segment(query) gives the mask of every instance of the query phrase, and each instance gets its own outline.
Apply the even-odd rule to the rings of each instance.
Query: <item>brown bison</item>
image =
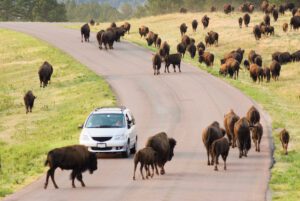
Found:
[[[125,29],[128,34],[129,34],[131,26],[131,24],[127,22],[126,22],[122,25],[120,26]]]
[[[288,30],[288,23],[284,23],[282,27],[284,32],[287,32]]]
[[[208,27],[210,18],[208,17],[206,16],[208,15],[204,15],[201,21],[203,25],[204,29],[206,29]]]
[[[216,12],[217,10],[217,8],[213,6],[212,6],[210,10],[212,12]]]
[[[264,79],[268,80],[266,81],[269,82],[270,82],[271,74],[270,68],[269,67],[265,67],[263,70],[263,75]]]
[[[250,127],[248,120],[244,117],[243,117],[236,122],[234,126],[234,134],[236,139],[237,139],[239,151],[239,158],[243,158],[241,157],[243,156],[247,157],[247,154],[251,147]]]
[[[32,109],[34,105],[34,102],[36,98],[36,96],[34,96],[31,90],[30,90],[26,92],[26,95],[25,93],[23,100],[24,98],[24,102],[26,110],[26,115],[28,112],[32,112]]]
[[[116,28],[117,26],[115,22],[112,22],[110,26],[110,28]]]
[[[250,75],[251,79],[252,77],[253,82],[256,82],[258,78],[259,83],[263,81],[263,69],[259,66],[256,64],[251,64],[250,67],[250,71],[249,69]]]
[[[160,50],[159,51],[159,55],[164,58],[168,55],[169,55],[170,50],[170,46],[165,40],[161,46]]]
[[[154,33],[155,32],[150,31],[148,34],[146,39],[148,46],[152,46],[153,42],[155,45],[156,47],[156,41],[158,37],[158,34]]]
[[[206,37],[205,38],[206,47],[208,45],[213,45],[214,43],[217,47],[218,43],[219,35],[217,32],[209,31],[211,32],[208,32]]]
[[[191,58],[194,58],[196,54],[197,49],[194,43],[191,43],[187,48],[187,50],[190,54]]]
[[[227,14],[228,14],[234,11],[234,8],[235,7],[231,6],[231,4],[226,3],[223,7],[224,9],[224,13]]]
[[[182,23],[180,26],[180,32],[182,36],[186,33],[188,28],[185,23]]]
[[[265,24],[266,25],[270,25],[270,16],[267,14],[266,14],[263,19],[263,20]]]
[[[214,55],[212,53],[206,52],[205,52],[201,49],[200,48],[198,52],[199,56],[199,60],[197,60],[201,63],[203,62],[207,65],[205,66],[210,66],[212,67],[214,63]]]
[[[46,60],[39,69],[38,73],[40,81],[40,87],[44,87],[43,88],[47,86],[48,84],[49,82],[50,84],[52,73],[53,75],[53,68],[51,64],[49,64]]]
[[[281,67],[280,63],[274,60],[274,62],[273,60],[270,66],[270,69],[272,77],[275,81],[279,79],[281,68]]]
[[[155,43],[155,45],[158,49],[159,48],[161,47],[161,43],[162,41],[160,37],[158,37]]]
[[[160,74],[160,70],[162,61],[160,56],[159,54],[155,54],[152,59],[153,68],[154,72],[154,75],[158,75]]]
[[[87,22],[86,24],[84,24],[81,28],[81,42],[83,42],[83,37],[85,41],[85,42],[89,42],[90,32],[90,28]]]
[[[183,37],[182,35],[182,40],[181,40],[183,44],[187,47],[189,44],[190,46],[191,41],[190,37],[186,35],[184,35]]]
[[[276,22],[278,18],[279,14],[278,10],[276,9],[274,9],[272,13],[275,23]]]
[[[250,15],[247,13],[243,16],[244,23],[247,28],[249,24],[251,19]]]
[[[232,58],[236,60],[240,63],[242,62],[244,53],[244,50],[240,48],[236,49],[238,50],[234,50],[229,53],[225,55],[223,59],[221,59],[221,64],[223,64],[230,58]]]
[[[251,126],[250,129],[252,132],[252,138],[253,142],[255,145],[255,151],[260,152],[260,144],[262,137],[263,133],[263,129],[262,125],[258,122],[259,123],[254,124],[252,128]]]
[[[198,52],[201,48],[204,52],[205,50],[205,46],[203,42],[199,42],[197,45],[197,50]]]
[[[179,12],[181,13],[185,13],[183,14],[187,13],[187,9],[185,8],[180,8]]]
[[[202,131],[202,140],[206,148],[208,161],[208,165],[214,164],[214,158],[211,159],[211,163],[209,156],[211,155],[212,145],[215,140],[222,138],[225,134],[225,130],[220,127],[219,123],[215,121]],[[216,163],[219,161],[215,161]]]
[[[284,150],[286,155],[288,154],[288,145],[290,137],[289,132],[285,129],[283,129],[280,133],[280,140],[282,144],[282,146]]]
[[[227,137],[228,135],[229,142],[232,146],[232,148],[236,147],[236,139],[234,133],[234,127],[235,123],[241,118],[239,116],[235,114],[233,110],[231,109],[228,113],[224,115],[224,126],[226,131]]]
[[[72,187],[75,188],[75,184],[74,182],[75,178],[82,183],[81,184],[83,188],[85,185],[82,179],[82,173],[89,169],[91,175],[97,168],[97,158],[95,153],[90,153],[85,146],[81,145],[75,145],[69,146],[54,149],[48,152],[47,158],[45,162],[45,166],[49,164],[49,169],[47,172],[46,181],[44,187],[46,190],[48,183],[50,175],[55,188],[58,188],[54,178],[54,174],[57,167],[63,170],[72,170],[71,177],[72,183]]]
[[[138,163],[140,163],[140,172],[142,176],[143,181],[145,178],[143,174],[143,169],[145,166],[146,172],[146,178],[147,180],[150,175],[152,179],[153,175],[154,177],[154,168],[155,166],[156,174],[159,175],[157,167],[158,156],[156,151],[151,147],[145,147],[137,152],[134,157],[134,169],[133,180],[135,180],[135,174]],[[152,173],[151,173],[149,165],[152,169]]]
[[[269,5],[268,1],[264,0],[261,5],[261,10],[264,12],[266,12],[269,6]]]
[[[176,140],[172,138],[169,138],[165,132],[161,132],[149,138],[146,144],[146,147],[150,147],[155,151],[157,152],[157,164],[161,169],[160,173],[163,175],[164,174],[165,174],[164,166],[167,161],[171,161],[171,160],[174,155],[174,149],[176,145]]]
[[[224,162],[224,170],[226,170],[227,169],[226,164],[226,160],[228,156],[230,147],[230,145],[227,138],[226,137],[222,137],[222,138],[215,140],[212,144],[211,153],[212,159],[213,157],[212,164],[213,166],[214,161],[216,161],[214,170],[217,171],[218,171],[217,162],[220,155],[221,155]]]
[[[256,40],[262,39],[261,38],[261,33],[262,35],[261,29],[259,25],[255,25],[253,29],[253,33],[254,35]]]
[[[250,62],[248,60],[244,60],[243,64],[244,64],[245,69],[250,70]]]
[[[295,52],[291,55],[291,58],[294,63],[295,62],[300,61],[300,50],[299,50]]]
[[[249,122],[250,126],[256,125],[255,124],[260,122],[260,114],[258,110],[253,106],[251,106],[248,111],[246,117]]]
[[[232,58],[228,58],[224,64],[222,64],[222,68],[221,68],[219,73],[225,75],[226,77],[227,73],[229,74],[232,79],[234,75],[234,79],[238,79],[239,71],[240,67],[240,63],[236,60]]]
[[[288,52],[276,52],[272,54],[272,60],[274,60],[280,63],[281,64],[285,64],[292,61],[292,57],[290,53]]]
[[[300,16],[293,16],[290,20],[290,25],[291,29],[296,30],[298,30],[300,27]]]
[[[181,71],[181,67],[180,69],[181,63],[181,54],[179,53],[174,53],[176,54],[172,54],[165,56],[165,73],[168,72],[169,74],[169,67],[172,63],[174,70],[175,73],[176,71],[176,66],[178,66],[178,69],[180,73]]]
[[[149,28],[145,26],[143,26],[139,28],[139,33],[141,37],[146,37],[149,32]]]
[[[243,20],[243,18],[241,17],[238,19],[239,27],[242,28]]]
[[[196,32],[196,30],[198,26],[198,22],[195,18],[192,22],[192,27],[194,32]]]
[[[279,8],[279,10],[278,10],[281,15],[284,15],[285,13],[285,6],[284,5],[280,5]]]
[[[182,42],[178,44],[177,47],[177,52],[181,54],[183,58],[184,56],[186,51],[186,47],[185,44],[183,44]]]

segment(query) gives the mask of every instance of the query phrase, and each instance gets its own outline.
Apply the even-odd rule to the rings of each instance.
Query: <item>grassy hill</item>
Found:
[[[197,59],[192,59],[186,53],[185,61],[190,63],[219,77],[218,72],[220,65],[220,60],[224,54],[241,47],[245,50],[244,58],[248,56],[249,51],[253,49],[263,57],[263,66],[268,66],[271,62],[271,54],[276,51],[286,51],[293,52],[300,49],[300,31],[290,31],[287,33],[282,32],[282,24],[290,20],[291,15],[289,12],[284,16],[280,16],[277,22],[271,20],[271,24],[275,27],[275,36],[269,37],[263,37],[260,41],[256,41],[252,33],[253,26],[261,22],[263,18],[263,14],[258,12],[251,15],[251,22],[249,27],[240,29],[238,26],[238,18],[244,14],[235,12],[230,15],[226,15],[220,12],[216,13],[204,13],[173,14],[128,20],[132,26],[130,34],[125,36],[125,39],[155,51],[158,51],[153,47],[147,47],[145,39],[140,38],[138,32],[138,28],[142,25],[148,26],[152,31],[159,34],[163,41],[167,41],[171,46],[172,52],[176,52],[176,46],[181,40],[179,29],[180,24],[184,22],[189,26],[187,34],[196,39],[196,43],[203,41],[205,36],[208,31],[212,30],[219,33],[219,46],[208,47],[207,51],[212,52],[215,56],[215,66],[211,69],[206,67],[203,63],[201,66]],[[273,123],[273,135],[276,149],[274,154],[276,163],[272,171],[272,177],[270,183],[271,188],[273,192],[273,200],[287,201],[288,200],[297,200],[300,196],[299,185],[300,187],[300,154],[298,150],[300,149],[300,127],[299,123],[300,119],[300,63],[290,63],[282,66],[281,76],[278,82],[271,80],[270,84],[265,82],[260,84],[253,83],[249,76],[249,72],[243,69],[240,73],[239,80],[233,80],[229,78],[220,77],[239,89],[262,105],[263,108],[271,115]],[[285,127],[290,131],[291,139],[289,147],[290,152],[288,156],[283,155],[282,149],[278,136],[279,131]],[[200,19],[206,14],[211,18],[208,29],[204,30]],[[91,27],[93,31],[98,31],[101,29],[106,29],[111,23],[103,23],[98,26]],[[191,23],[194,18],[200,22],[197,32],[193,33]],[[67,27],[77,29],[81,26],[74,24]],[[124,22],[117,22],[118,26]],[[153,67],[149,62],[149,68]]]
[[[78,143],[79,131],[76,127],[83,122],[92,109],[99,106],[115,104],[115,99],[108,85],[105,81],[69,56],[47,44],[36,39],[23,34],[11,31],[0,29],[0,53],[1,57],[0,68],[0,170],[0,198],[12,192],[33,180],[45,170],[44,161],[47,153],[50,149],[66,145]],[[38,73],[39,66],[46,60],[53,65],[54,71],[51,81],[53,82],[46,88],[40,88],[39,83]],[[28,90],[32,90],[37,97],[32,113],[26,115],[23,99],[24,94]]]

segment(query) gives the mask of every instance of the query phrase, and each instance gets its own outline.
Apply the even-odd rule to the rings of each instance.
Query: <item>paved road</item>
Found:
[[[238,149],[230,150],[228,161],[228,170],[224,171],[221,167],[219,172],[215,172],[211,166],[207,166],[206,152],[201,140],[201,131],[215,119],[223,124],[223,115],[232,108],[241,116],[245,115],[248,108],[255,103],[240,92],[222,81],[188,64],[182,64],[182,73],[173,73],[154,76],[151,65],[151,52],[127,42],[116,43],[114,51],[100,51],[97,46],[94,33],[90,43],[81,43],[79,31],[66,29],[55,24],[37,23],[1,23],[0,26],[26,33],[41,39],[61,49],[107,80],[117,94],[119,103],[132,109],[137,121],[140,147],[144,146],[147,137],[160,131],[165,131],[176,139],[178,143],[173,160],[166,165],[166,175],[153,177],[153,179],[143,181],[139,175],[136,181],[132,181],[133,169],[133,159],[99,158],[99,170],[91,176],[86,172],[83,176],[87,187],[72,189],[68,171],[57,171],[56,178],[60,189],[56,190],[50,182],[47,190],[42,189],[45,176],[13,195],[9,196],[6,200],[46,201],[50,200],[63,201],[89,200],[122,201],[154,200],[161,201],[213,201],[217,200],[236,201],[262,201],[266,199],[269,175],[270,158],[270,120],[266,114],[262,113],[262,121],[265,131],[262,141],[261,153],[255,153],[253,147],[250,151],[248,158],[238,159]]]

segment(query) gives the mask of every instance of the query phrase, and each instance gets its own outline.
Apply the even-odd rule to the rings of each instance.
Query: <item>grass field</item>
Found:
[[[0,29],[0,53],[1,57],[0,66],[0,158],[1,165],[0,172],[0,199],[6,195],[11,193],[38,177],[46,169],[43,166],[46,155],[49,150],[53,148],[71,144],[77,144],[79,135],[78,125],[84,122],[86,117],[92,109],[99,106],[115,104],[115,98],[110,89],[109,85],[95,74],[69,56],[47,44],[36,39],[23,34],[11,31]],[[46,60],[53,65],[54,71],[52,78],[52,82],[47,88],[39,88],[38,67]],[[23,96],[27,90],[32,90],[37,97],[32,113],[26,115],[23,100]]]
[[[130,34],[125,36],[125,39],[155,51],[158,51],[153,47],[147,47],[145,39],[141,39],[138,33],[138,28],[142,25],[148,26],[153,31],[159,34],[163,41],[167,41],[171,46],[172,53],[176,51],[176,46],[181,40],[179,29],[180,24],[184,22],[189,26],[187,34],[196,39],[196,43],[203,41],[206,33],[211,30],[215,31],[219,33],[219,46],[208,47],[207,51],[212,52],[215,56],[215,64],[213,69],[209,69],[203,64],[198,63],[197,58],[193,60],[187,55],[184,60],[192,64],[217,76],[220,65],[220,59],[225,54],[240,47],[245,49],[245,53],[244,58],[248,56],[249,51],[253,49],[263,57],[263,66],[269,66],[271,59],[271,54],[276,51],[286,51],[293,52],[300,49],[300,31],[295,31],[283,32],[281,27],[284,22],[288,23],[292,14],[289,13],[284,16],[280,16],[277,22],[271,20],[271,24],[275,27],[275,36],[269,37],[263,37],[260,41],[256,41],[252,33],[253,26],[260,23],[263,18],[263,13],[255,13],[251,15],[251,22],[249,27],[240,29],[238,26],[238,18],[243,15],[239,12],[228,15],[219,12],[215,13],[203,13],[173,14],[128,20],[131,24],[131,30]],[[251,81],[249,76],[249,72],[244,70],[240,74],[239,80],[234,80],[227,78],[220,77],[239,89],[262,105],[262,107],[272,116],[273,134],[276,149],[274,155],[276,163],[272,171],[272,177],[270,183],[273,195],[273,200],[284,201],[294,201],[299,199],[300,195],[299,189],[300,185],[300,146],[300,63],[291,63],[282,66],[280,80],[276,82],[258,84]],[[290,131],[291,139],[288,156],[283,155],[278,136],[279,131],[285,127]],[[209,26],[205,31],[200,20],[206,14],[211,18]],[[98,31],[101,29],[106,29],[111,23],[102,23],[98,26],[93,26],[91,31]],[[199,23],[197,33],[192,32],[191,23],[193,19],[197,19]],[[70,28],[79,29],[81,24],[66,25]],[[124,22],[117,22],[118,26]]]

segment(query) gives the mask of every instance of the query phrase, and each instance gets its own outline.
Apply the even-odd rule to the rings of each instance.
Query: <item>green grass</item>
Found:
[[[287,33],[282,32],[282,24],[290,20],[291,14],[289,13],[284,16],[280,16],[278,22],[271,21],[272,25],[275,26],[275,36],[271,37],[264,37],[259,41],[255,41],[252,31],[254,25],[260,23],[263,18],[263,14],[258,12],[251,15],[251,22],[249,28],[244,28],[240,29],[238,26],[238,18],[243,15],[237,12],[230,15],[226,15],[220,12],[215,13],[203,13],[172,14],[127,20],[131,23],[131,30],[130,35],[126,35],[125,39],[154,51],[158,51],[153,47],[147,47],[145,39],[139,37],[138,28],[142,25],[147,26],[170,44],[172,53],[176,51],[176,46],[181,40],[179,29],[180,24],[184,22],[189,26],[187,34],[196,39],[196,43],[203,41],[206,33],[211,30],[215,31],[219,33],[219,46],[207,47],[207,51],[212,52],[215,56],[215,64],[212,70],[203,65],[200,65],[196,59],[191,59],[187,53],[184,60],[214,75],[219,77],[218,71],[220,66],[220,59],[227,53],[240,47],[246,50],[244,57],[248,58],[248,53],[252,49],[263,56],[263,66],[269,66],[271,59],[271,54],[276,51],[286,51],[293,52],[300,49],[300,36],[299,31],[290,31]],[[220,77],[222,79],[239,89],[259,103],[271,116],[273,128],[273,135],[276,149],[274,154],[276,163],[272,171],[272,176],[270,184],[273,194],[273,200],[279,201],[298,200],[300,196],[299,185],[300,187],[300,154],[298,150],[300,149],[300,88],[300,63],[291,63],[282,66],[280,80],[276,82],[258,84],[251,81],[248,71],[241,70],[239,80],[234,80],[227,78]],[[278,136],[279,131],[285,127],[289,130],[291,137],[288,156],[283,155]],[[211,18],[209,27],[204,31],[201,22],[201,18],[206,14]],[[106,29],[111,23],[102,23],[98,26],[93,26],[91,31],[98,31],[101,29]],[[194,18],[200,22],[196,33],[192,33],[191,23]],[[78,30],[81,24],[70,24],[65,26]],[[117,22],[118,26],[124,22]]]
[[[66,145],[78,143],[79,133],[77,126],[83,122],[90,111],[96,107],[106,105],[114,105],[116,101],[109,86],[105,81],[69,56],[47,44],[36,39],[23,34],[11,31],[0,29],[0,53],[1,57],[0,68],[0,158],[1,165],[0,174],[0,198],[9,194],[20,188],[36,178],[45,171],[44,162],[47,153],[50,149]],[[46,60],[53,65],[54,71],[51,81],[52,82],[47,88],[40,88],[39,84],[38,73],[39,66]],[[32,90],[37,97],[32,113],[26,115],[23,100],[23,96],[27,90]]]

